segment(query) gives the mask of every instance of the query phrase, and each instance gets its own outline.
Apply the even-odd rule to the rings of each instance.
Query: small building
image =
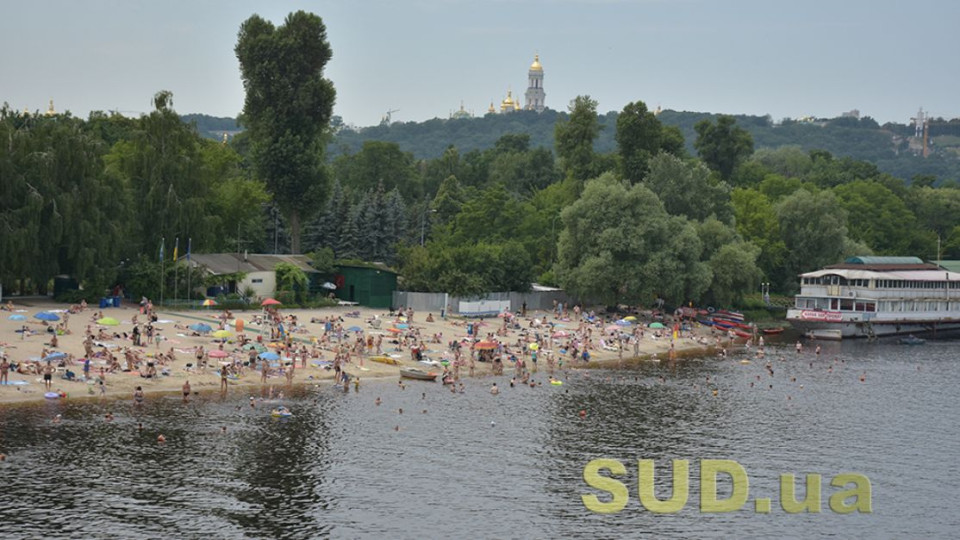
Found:
[[[376,263],[360,264],[338,263],[339,271],[335,277],[336,295],[340,300],[357,303],[364,306],[380,308],[391,308],[393,293],[397,288],[397,273],[385,265]]]
[[[248,289],[253,290],[253,296],[260,299],[276,296],[276,281],[275,266],[280,263],[289,263],[295,265],[306,273],[310,281],[309,290],[314,293],[320,287],[320,274],[312,267],[310,258],[304,255],[248,254],[226,253],[218,254],[192,254],[189,264],[194,267],[203,267],[210,276],[225,276],[226,292],[241,294]],[[232,279],[239,273],[243,273],[245,277],[241,280]]]

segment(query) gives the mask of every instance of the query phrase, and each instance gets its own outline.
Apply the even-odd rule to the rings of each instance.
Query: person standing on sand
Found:
[[[8,375],[10,367],[10,364],[5,354],[0,361],[0,384],[4,385],[8,384]]]
[[[54,369],[50,361],[47,361],[45,366],[43,370],[43,377],[45,388],[48,390],[50,390],[52,386],[52,376]]]
[[[229,366],[221,366],[220,371],[221,380],[220,391],[225,394],[227,391],[228,384]]]
[[[189,381],[190,380],[186,380],[182,387],[183,397],[183,402],[185,403],[189,401],[189,397],[191,393],[191,387]]]

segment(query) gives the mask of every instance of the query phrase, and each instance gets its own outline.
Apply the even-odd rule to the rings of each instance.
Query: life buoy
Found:
[[[713,313],[715,312],[715,308],[711,307],[708,307],[707,310],[708,313]]]
[[[341,274],[339,274],[334,277],[334,283],[337,287],[337,289],[342,289],[345,285],[345,276]]]

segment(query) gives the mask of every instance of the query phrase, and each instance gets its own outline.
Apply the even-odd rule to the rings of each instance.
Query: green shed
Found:
[[[336,294],[341,300],[356,302],[362,306],[382,308],[390,308],[392,303],[392,294],[397,288],[397,273],[384,265],[369,264],[371,265],[339,264],[339,272],[335,278],[337,287]]]

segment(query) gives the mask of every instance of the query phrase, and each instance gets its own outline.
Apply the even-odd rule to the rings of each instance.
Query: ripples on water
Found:
[[[0,467],[3,503],[0,507],[0,537],[130,538],[140,537],[278,538],[357,537],[408,538],[489,537],[501,538],[620,537],[956,537],[953,503],[960,480],[953,463],[960,452],[957,398],[960,376],[957,342],[930,342],[922,348],[863,343],[825,344],[822,356],[782,349],[767,357],[776,373],[770,378],[761,361],[740,365],[740,357],[572,373],[563,387],[507,388],[508,378],[496,379],[503,390],[498,397],[486,392],[493,379],[469,380],[466,394],[453,395],[437,385],[410,381],[402,392],[394,382],[368,382],[356,393],[343,394],[328,387],[304,389],[285,401],[296,415],[288,420],[271,418],[266,403],[252,410],[240,390],[224,400],[211,395],[184,406],[177,397],[150,397],[139,411],[127,401],[50,403],[0,408],[0,450],[10,456]],[[699,514],[699,459],[736,459],[750,474],[750,500],[742,511],[728,514]],[[654,515],[643,510],[636,497],[637,458],[657,459],[658,496],[668,496],[670,459],[691,460],[691,499],[678,515]],[[585,509],[579,495],[596,492],[582,482],[583,465],[597,457],[620,459],[627,467],[631,502],[617,515],[594,515]],[[790,516],[777,507],[778,474],[823,473],[823,513]],[[861,472],[873,481],[874,514],[836,515],[829,511],[830,477],[841,472]],[[775,498],[771,515],[754,515],[752,499],[759,496]],[[111,410],[118,418],[109,424],[102,417]],[[49,422],[58,413],[64,416],[60,425]],[[167,444],[157,444],[157,433],[166,435]]]

